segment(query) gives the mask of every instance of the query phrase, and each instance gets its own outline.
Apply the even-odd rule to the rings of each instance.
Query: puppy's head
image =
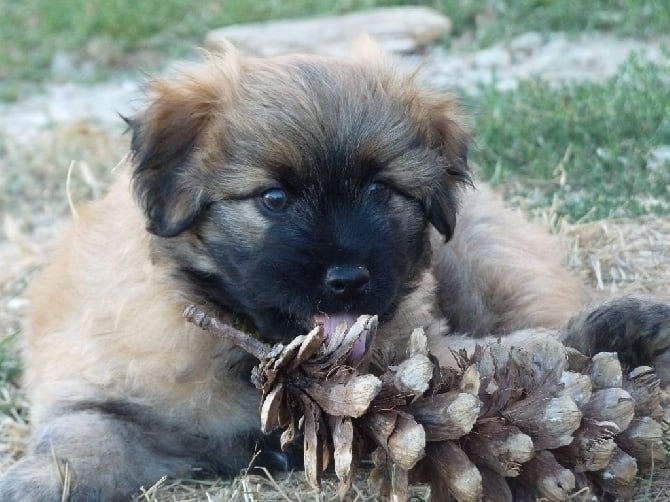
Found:
[[[368,312],[389,318],[405,296],[410,293],[429,264],[428,225],[432,225],[448,239],[455,229],[459,187],[468,181],[467,135],[459,121],[453,98],[418,88],[411,77],[398,76],[377,51],[369,48],[348,60],[301,56],[260,59],[241,58],[231,47],[222,55],[210,55],[204,64],[149,84],[150,100],[147,109],[130,120],[135,160],[134,187],[161,256],[166,258],[191,300],[207,302],[249,319],[265,338],[275,339],[294,336],[324,315],[337,320]]]

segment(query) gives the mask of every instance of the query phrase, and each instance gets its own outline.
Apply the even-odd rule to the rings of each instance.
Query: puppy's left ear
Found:
[[[472,183],[467,161],[470,135],[465,125],[465,121],[456,98],[451,95],[421,88],[416,85],[416,75],[404,75],[395,71],[395,65],[392,58],[388,57],[371,37],[365,35],[355,38],[353,45],[353,58],[363,64],[365,68],[376,74],[384,89],[393,94],[398,93],[401,97],[412,120],[418,127],[422,145],[436,152],[437,164],[428,167],[433,184],[420,195],[428,221],[448,240],[452,237],[455,227],[461,189]]]
[[[204,64],[184,69],[174,76],[153,80],[148,86],[149,104],[143,112],[126,120],[132,132],[131,145],[135,162],[133,181],[136,196],[148,220],[147,228],[149,232],[162,237],[171,237],[177,235],[190,227],[208,202],[208,197],[203,187],[207,187],[207,173],[194,160],[194,156],[209,125],[221,114],[232,94],[232,84],[238,71],[236,52],[230,47],[226,54],[208,55]]]
[[[438,166],[434,184],[424,202],[427,216],[431,224],[448,240],[453,236],[462,188],[468,185],[473,186],[467,160],[470,135],[465,126],[456,99],[448,95],[423,91],[413,104],[418,107],[420,130],[426,146],[438,152]]]
[[[193,153],[197,138],[204,126],[206,119],[202,113],[194,112],[185,96],[163,89],[147,110],[138,116],[126,120],[132,132],[131,146],[136,165],[133,177],[133,183],[136,197],[147,218],[147,231],[162,237],[172,237],[187,229],[195,220],[205,201],[202,193],[195,188],[187,168]]]

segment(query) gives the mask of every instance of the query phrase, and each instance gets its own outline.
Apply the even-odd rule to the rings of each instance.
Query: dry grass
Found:
[[[96,198],[101,194],[112,168],[127,152],[129,138],[122,134],[122,125],[115,132],[89,121],[76,121],[59,124],[22,141],[0,136],[0,186],[4,187],[0,193],[0,213],[17,218],[20,229],[30,233],[41,232],[61,222],[69,210],[65,187],[68,168],[73,163],[72,195],[76,202]],[[44,245],[40,244],[39,248],[43,251]]]
[[[231,480],[223,480],[219,479],[206,481],[196,480],[187,480],[171,481],[164,478],[151,487],[143,490],[136,498],[135,502],[190,502],[209,501],[213,502],[244,501],[272,502],[277,501],[338,501],[337,488],[337,480],[332,477],[324,479],[321,490],[316,490],[307,483],[302,472],[273,474],[262,468],[253,472],[245,473]],[[364,478],[360,476],[354,481],[347,502],[362,502],[379,500],[379,496],[369,489]],[[429,500],[429,489],[420,485],[413,490],[414,501]]]
[[[27,306],[24,296],[26,285],[45,260],[45,242],[55,235],[68,210],[68,201],[65,192],[65,174],[72,158],[110,159],[122,157],[127,138],[110,141],[109,135],[89,124],[78,123],[54,130],[49,138],[43,138],[43,148],[34,148],[30,151],[10,150],[2,162],[18,162],[25,156],[44,156],[45,163],[32,158],[29,165],[38,167],[28,180],[24,191],[17,195],[33,210],[27,217],[19,216],[20,212],[6,214],[0,230],[0,289],[0,332],[7,337],[20,333],[21,320]],[[619,293],[642,292],[670,294],[670,216],[603,221],[571,225],[557,220],[551,211],[535,216],[540,223],[560,234],[566,246],[569,265],[585,282],[596,290]],[[255,470],[230,480],[163,480],[143,491],[135,500],[149,502],[178,501],[212,501],[337,500],[335,481],[327,479],[320,493],[306,484],[302,472],[273,477],[267,472]],[[0,423],[0,472],[23,454],[29,430],[27,406],[15,378],[0,386],[0,408],[5,414]],[[103,188],[109,166],[74,163],[72,196],[78,201],[98,195]],[[638,500],[668,500],[670,496],[670,470],[654,470],[651,478],[640,482]],[[349,500],[362,501],[379,499],[367,489],[365,480],[358,478]],[[53,152],[67,142],[76,145],[77,151],[55,156]],[[14,371],[4,369],[5,375],[15,375]],[[40,181],[39,190],[34,186],[35,180]]]
[[[586,283],[598,290],[613,293],[670,293],[670,257],[667,252],[670,248],[670,216],[648,216],[627,220],[605,220],[579,225],[566,225],[563,233],[572,243],[572,248],[569,258],[573,269],[580,273]]]

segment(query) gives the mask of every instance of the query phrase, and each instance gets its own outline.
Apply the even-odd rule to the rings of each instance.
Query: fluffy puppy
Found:
[[[446,358],[449,347],[473,341],[465,335],[507,335],[522,344],[524,327],[556,329],[579,312],[588,297],[581,286],[560,267],[556,243],[502,207],[485,187],[473,189],[466,161],[468,138],[454,98],[419,88],[412,77],[399,75],[374,48],[365,47],[349,60],[296,56],[267,59],[242,58],[231,48],[199,65],[149,83],[147,108],[128,120],[132,133],[132,156],[104,198],[81,208],[46,269],[33,285],[25,349],[25,385],[31,401],[34,431],[29,452],[0,479],[1,500],[59,500],[66,471],[71,501],[126,500],[142,485],[148,486],[164,475],[179,476],[198,466],[219,473],[234,472],[247,465],[258,436],[258,392],[248,384],[250,361],[241,351],[185,322],[180,315],[185,302],[205,304],[228,322],[251,328],[267,341],[288,340],[320,321],[329,326],[364,313],[378,313],[381,323],[374,350],[391,351],[419,324],[429,329],[433,352]],[[632,305],[618,301],[582,314],[572,322],[586,328],[587,337],[570,340],[586,350],[638,348],[665,368],[670,315],[667,306],[647,303]],[[633,317],[639,330],[633,332],[625,320]]]

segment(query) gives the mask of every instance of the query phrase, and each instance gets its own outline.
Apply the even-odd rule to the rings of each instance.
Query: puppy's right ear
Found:
[[[424,183],[423,192],[419,198],[422,203],[429,222],[448,240],[453,236],[459,204],[459,191],[463,186],[472,185],[471,177],[467,161],[469,135],[457,101],[453,96],[440,92],[424,89],[416,85],[416,74],[404,75],[396,71],[394,61],[386,55],[375,41],[367,35],[361,35],[354,40],[353,57],[367,69],[371,70],[387,92],[398,95],[405,105],[409,116],[416,125],[423,145],[437,153],[437,162],[422,173],[424,179],[431,179],[430,183]]]
[[[222,114],[231,95],[231,89],[239,71],[239,62],[236,51],[229,46],[225,54],[208,55],[204,64],[183,70],[174,77],[156,79],[148,84],[149,106],[142,112],[126,120],[132,132],[131,146],[135,163],[133,182],[136,196],[148,220],[147,231],[164,238],[177,235],[190,227],[208,202],[208,195],[204,189],[202,168],[193,162],[193,156],[209,124]]]

